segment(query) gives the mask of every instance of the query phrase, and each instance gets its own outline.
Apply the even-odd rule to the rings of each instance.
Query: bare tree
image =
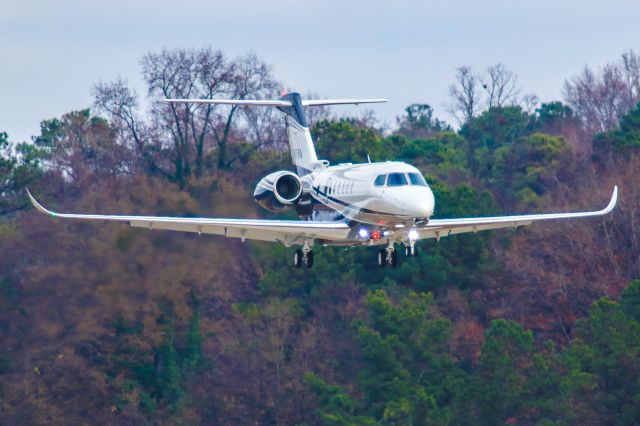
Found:
[[[126,80],[120,77],[110,83],[99,82],[93,86],[92,91],[94,98],[94,106],[99,110],[109,114],[112,127],[118,131],[119,137],[125,142],[132,141],[146,164],[151,174],[160,174],[168,178],[170,173],[163,169],[154,157],[152,148],[149,142],[149,134],[147,126],[138,114],[138,97],[136,92],[130,89]]]
[[[567,101],[590,135],[612,129],[617,125],[620,119],[640,101],[640,57],[632,50],[628,50],[617,63],[608,64],[596,71],[586,66],[582,73],[565,81],[564,94]]]
[[[173,143],[174,149],[175,179],[183,187],[185,177],[191,174],[192,162],[195,162],[195,174],[201,177],[204,163],[204,143],[210,127],[210,121],[213,117],[214,105],[209,105],[182,103],[169,103],[157,102],[163,98],[189,98],[210,99],[217,95],[230,92],[232,72],[222,51],[213,51],[209,48],[199,50],[191,49],[163,50],[159,53],[148,53],[142,58],[143,77],[147,85],[149,96],[153,99],[152,115],[155,122],[163,132],[169,136]],[[192,148],[195,154],[191,153]]]
[[[518,78],[516,74],[506,68],[504,64],[500,63],[488,68],[485,79],[482,84],[488,95],[487,104],[489,108],[498,107],[503,107],[509,105],[516,105],[518,102],[518,98],[521,90],[518,84]]]
[[[623,95],[623,104],[627,111],[633,109],[640,100],[640,56],[631,49],[622,55],[620,66],[622,71],[622,75],[625,83],[625,91]]]
[[[478,89],[479,83],[479,79],[472,71],[471,66],[462,66],[456,69],[456,83],[449,86],[449,94],[451,98],[451,103],[449,106],[449,111],[458,121],[462,125],[470,122],[479,111],[481,106],[481,95]]]
[[[178,103],[161,102],[163,98],[186,98],[213,99],[219,97],[240,99],[273,96],[279,87],[272,75],[270,66],[252,54],[229,61],[221,50],[204,49],[178,49],[147,53],[141,60],[143,78],[146,83],[151,104],[149,120],[139,119],[137,96],[121,78],[110,84],[99,83],[94,87],[95,105],[110,115],[113,123],[135,143],[151,170],[169,177],[183,187],[188,176],[193,175],[199,177],[203,175],[209,146],[217,148],[217,164],[220,169],[228,168],[238,157],[228,158],[228,146],[239,107],[208,104]],[[252,125],[265,120],[271,112],[262,115],[246,113],[244,123]],[[172,162],[173,172],[167,172],[161,165],[162,157],[153,153],[162,153]],[[263,134],[253,132],[259,146],[267,139]]]
[[[536,110],[540,104],[540,98],[535,94],[527,94],[522,97],[521,103],[523,110],[529,114],[533,114]]]
[[[236,99],[259,99],[267,95],[271,95],[280,87],[278,82],[273,78],[270,66],[261,60],[253,52],[243,57],[238,58],[232,65],[230,95]],[[225,112],[218,113],[216,123],[212,123],[211,127],[218,146],[218,168],[223,169],[227,168],[236,158],[229,160],[227,157],[227,152],[229,137],[229,133],[235,113],[238,108],[237,104],[226,108]]]

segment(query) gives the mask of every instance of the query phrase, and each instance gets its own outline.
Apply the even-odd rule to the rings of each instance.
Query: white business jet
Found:
[[[323,105],[356,104],[387,102],[383,99],[341,100],[302,100],[298,93],[290,93],[277,100],[165,99],[167,103],[227,104],[276,107],[285,114],[287,130],[292,159],[297,171],[277,171],[266,176],[256,185],[253,198],[264,208],[273,212],[295,211],[302,220],[273,220],[140,216],[55,213],[44,208],[28,193],[32,203],[40,211],[57,218],[128,222],[133,227],[212,234],[238,238],[277,242],[288,246],[299,245],[293,256],[294,267],[313,267],[313,245],[362,246],[378,245],[383,246],[377,253],[378,265],[396,267],[398,263],[397,245],[402,245],[408,257],[417,255],[416,241],[423,239],[444,237],[455,234],[502,228],[514,228],[542,220],[575,218],[604,215],[612,211],[617,201],[617,185],[613,190],[610,202],[602,211],[446,219],[431,219],[435,204],[434,195],[419,170],[408,164],[400,162],[385,162],[357,164],[348,163],[330,166],[328,160],[318,160],[303,108]]]

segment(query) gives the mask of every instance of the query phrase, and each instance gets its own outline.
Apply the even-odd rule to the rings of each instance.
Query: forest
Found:
[[[41,122],[40,133],[30,141],[16,141],[0,131],[0,425],[164,424],[187,425],[640,425],[640,54],[630,49],[613,62],[579,70],[565,80],[560,99],[542,102],[521,87],[517,75],[502,63],[480,70],[461,65],[451,76],[448,123],[428,103],[408,105],[393,124],[383,124],[368,110],[347,117],[322,108],[307,111],[319,157],[332,163],[401,160],[421,169],[436,196],[435,218],[535,212],[594,210],[605,206],[615,184],[621,191],[615,212],[598,218],[536,224],[523,228],[466,234],[419,242],[420,256],[402,259],[398,268],[377,269],[374,248],[317,247],[313,270],[291,268],[292,247],[211,236],[131,228],[126,225],[57,220],[35,212],[25,194],[26,187],[46,206],[59,212],[271,218],[250,196],[259,179],[272,171],[292,169],[283,116],[271,109],[161,103],[162,98],[215,98],[266,99],[279,96],[285,88],[265,60],[253,54],[233,58],[218,49],[206,48],[151,51],[139,59],[146,92],[140,96],[124,78],[94,84],[92,106]]]

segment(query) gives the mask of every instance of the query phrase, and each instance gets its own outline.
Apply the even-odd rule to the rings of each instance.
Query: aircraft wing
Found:
[[[43,207],[35,199],[27,189],[27,193],[35,208],[41,212],[54,217],[87,220],[115,221],[128,223],[133,227],[201,233],[246,239],[280,242],[286,245],[302,243],[309,238],[336,240],[345,239],[350,232],[350,228],[346,223],[337,221],[312,222],[289,220],[228,219],[224,218],[195,218],[144,216],[106,215],[55,213]]]
[[[612,211],[616,204],[618,190],[616,185],[609,203],[603,210],[585,212],[540,214],[488,217],[451,219],[431,219],[426,226],[417,229],[421,238],[438,238],[445,236],[462,233],[503,228],[513,228],[530,224],[537,221],[559,219],[565,219],[598,216],[604,215]]]

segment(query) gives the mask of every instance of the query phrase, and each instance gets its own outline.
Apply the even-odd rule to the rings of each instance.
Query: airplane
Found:
[[[32,203],[40,212],[59,218],[127,222],[133,227],[190,232],[281,243],[288,247],[299,246],[293,253],[293,264],[296,268],[313,266],[313,248],[315,244],[330,246],[383,246],[377,252],[378,267],[398,266],[398,251],[395,246],[403,246],[407,257],[417,256],[416,241],[444,237],[456,234],[503,228],[515,228],[544,220],[578,218],[605,215],[612,211],[617,201],[617,185],[608,204],[604,209],[598,211],[448,219],[432,218],[435,205],[434,195],[420,171],[410,164],[394,161],[330,165],[328,160],[318,160],[303,108],[325,105],[358,104],[387,102],[383,99],[304,100],[294,91],[274,100],[176,99],[163,99],[170,103],[218,104],[274,107],[284,113],[292,161],[297,171],[280,170],[267,175],[258,182],[253,195],[256,202],[265,209],[277,213],[295,211],[301,220],[274,220],[143,216],[56,213],[46,209],[26,190]]]

